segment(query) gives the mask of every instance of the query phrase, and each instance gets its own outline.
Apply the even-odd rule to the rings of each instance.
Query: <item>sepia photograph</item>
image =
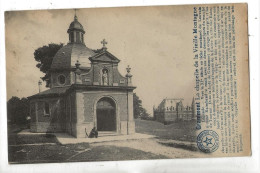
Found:
[[[149,160],[187,158],[234,157],[251,155],[248,52],[247,8],[247,4],[226,4],[131,7],[95,8],[6,11],[4,15],[5,19],[6,75],[8,146],[8,164],[116,161],[133,160]]]

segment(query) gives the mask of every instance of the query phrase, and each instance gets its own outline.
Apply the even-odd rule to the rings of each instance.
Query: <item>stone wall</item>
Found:
[[[127,81],[126,78],[121,75],[118,70],[118,66],[117,64],[105,63],[93,63],[89,72],[87,73],[82,73],[81,75],[82,83],[88,85],[102,85],[102,69],[107,69],[108,71],[108,85],[111,86],[125,86],[127,85]]]
[[[77,137],[85,137],[85,130],[86,128],[88,134],[95,125],[96,127],[96,105],[99,100],[104,97],[112,98],[111,99],[115,101],[116,107],[116,114],[117,118],[116,119],[117,133],[124,134],[128,131],[128,133],[134,133],[135,131],[135,127],[133,119],[133,93],[129,91],[128,99],[128,103],[127,100],[127,95],[126,91],[79,91],[76,93],[77,115]],[[128,118],[127,116],[127,110],[128,110],[129,116]],[[127,121],[129,121],[129,122],[127,126]],[[128,104],[128,108],[127,107],[127,102]],[[126,129],[129,128],[128,130]]]
[[[30,103],[31,115],[32,119],[31,124],[31,132],[66,132],[71,135],[75,137],[86,137],[86,132],[89,134],[91,130],[96,124],[96,105],[99,100],[104,97],[110,98],[115,102],[116,106],[116,132],[119,134],[130,134],[135,133],[135,124],[133,118],[133,92],[128,92],[120,90],[116,91],[114,90],[106,91],[102,90],[92,91],[74,91],[66,96],[58,98],[50,98],[32,99]],[[46,115],[45,108],[45,104],[49,104],[50,113]]]
[[[77,135],[77,121],[76,112],[77,114],[76,105],[76,96],[74,91],[66,96],[64,100],[65,102],[64,108],[65,116],[65,129],[64,131],[71,135],[76,137]]]
[[[46,97],[48,98],[34,99],[30,101],[31,109],[30,114],[31,112],[31,131],[36,132],[62,132],[65,127],[65,120],[64,122],[65,114],[61,110],[64,106],[60,104],[63,103],[63,98],[50,98]],[[49,109],[49,113],[47,112],[46,114],[46,109],[45,104],[48,104]]]

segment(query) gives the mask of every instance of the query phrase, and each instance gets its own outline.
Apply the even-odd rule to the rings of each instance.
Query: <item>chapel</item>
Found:
[[[86,133],[89,133],[94,126],[101,133],[112,133],[116,135],[127,135],[135,133],[135,123],[133,117],[133,91],[136,87],[132,86],[132,76],[130,73],[131,68],[129,66],[126,68],[127,72],[123,77],[118,70],[119,59],[108,51],[105,39],[101,42],[103,46],[99,49],[94,50],[87,47],[84,41],[84,37],[85,31],[75,14],[74,19],[69,26],[67,31],[69,38],[68,44],[62,47],[56,54],[53,59],[50,70],[47,72],[50,76],[49,84],[49,89],[29,97],[30,103],[30,108],[31,124],[30,128],[31,132],[65,132],[77,138],[86,137]]]

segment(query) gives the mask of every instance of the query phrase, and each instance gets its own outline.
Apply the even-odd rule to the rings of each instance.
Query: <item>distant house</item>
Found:
[[[195,119],[196,119],[195,110],[195,108],[194,97],[190,106],[184,106],[182,102],[184,100],[182,99],[170,98],[166,98],[162,100],[162,101],[158,106],[158,107],[153,110],[155,120],[166,124],[173,122],[180,121],[189,121]]]

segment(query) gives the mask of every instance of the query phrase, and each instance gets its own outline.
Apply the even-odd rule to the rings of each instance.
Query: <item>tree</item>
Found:
[[[150,116],[148,115],[150,114],[148,114],[146,109],[142,107],[142,100],[140,100],[140,99],[136,94],[135,92],[133,95],[133,102],[134,112],[134,116],[135,120],[137,118],[144,118],[144,119]]]
[[[63,45],[62,43],[58,44],[50,43],[52,44],[45,45],[35,50],[34,55],[34,59],[39,63],[35,66],[40,69],[41,73],[42,72],[46,74],[42,77],[40,78],[44,81],[46,81],[46,87],[49,87],[49,82],[50,84],[49,78],[50,80],[50,74],[49,76],[48,71],[51,67],[52,62],[53,58],[59,49],[63,47]]]
[[[9,119],[12,124],[22,125],[26,124],[26,117],[29,116],[29,110],[30,110],[29,106],[29,102],[27,98],[23,98],[21,99],[17,97],[12,97],[12,98],[8,100],[7,105],[7,113],[8,121]]]

